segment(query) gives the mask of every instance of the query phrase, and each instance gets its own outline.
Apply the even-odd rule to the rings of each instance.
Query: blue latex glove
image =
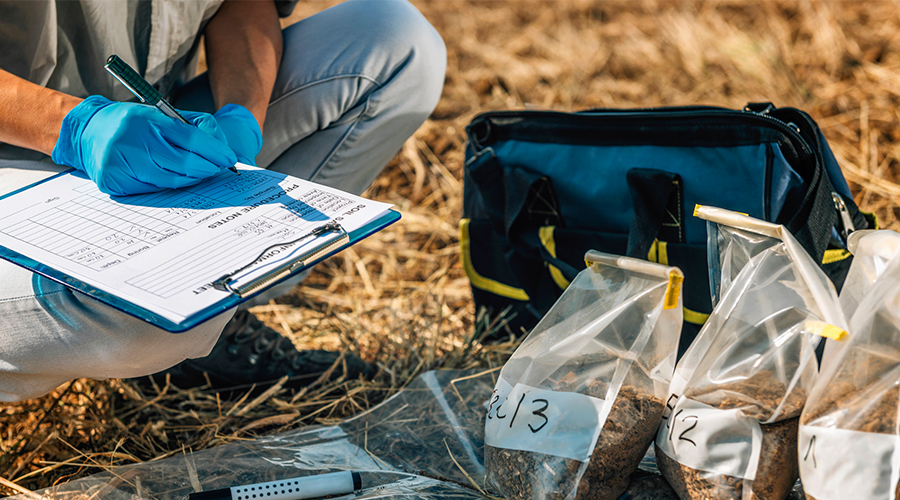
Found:
[[[214,116],[219,126],[224,133],[228,145],[236,154],[239,162],[256,166],[255,158],[260,152],[263,140],[260,127],[254,115],[244,107],[236,104],[227,104],[217,111]]]
[[[101,96],[90,96],[64,116],[58,141],[52,152],[51,159],[57,164],[71,166],[86,173],[104,193],[118,195],[137,194],[193,185],[234,165],[237,159],[234,152],[227,145],[224,134],[213,117],[207,114],[192,114],[193,127],[167,116],[154,107],[135,103],[113,102]]]

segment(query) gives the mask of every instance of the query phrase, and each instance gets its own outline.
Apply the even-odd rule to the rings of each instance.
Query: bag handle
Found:
[[[633,205],[634,215],[629,232],[626,256],[642,259],[646,259],[650,249],[656,239],[674,243],[681,243],[685,241],[684,226],[683,184],[680,176],[675,173],[656,169],[634,168],[625,173]]]

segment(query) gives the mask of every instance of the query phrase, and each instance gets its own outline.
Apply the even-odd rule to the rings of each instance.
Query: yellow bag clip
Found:
[[[804,326],[804,329],[809,332],[823,337],[839,341],[847,336],[847,332],[839,327],[820,321],[807,321]]]

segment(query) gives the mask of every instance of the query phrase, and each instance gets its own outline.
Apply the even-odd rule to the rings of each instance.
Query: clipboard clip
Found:
[[[212,284],[215,289],[229,292],[242,298],[250,295],[286,277],[295,271],[304,267],[309,263],[349,243],[349,235],[338,222],[329,222],[291,241],[273,244],[266,248],[252,261],[248,264],[215,280]],[[260,262],[267,252],[277,247],[284,247],[296,244],[309,238],[320,238],[330,233],[334,233],[333,237],[329,238],[320,245],[292,260],[283,264],[243,285],[235,286],[235,276]]]

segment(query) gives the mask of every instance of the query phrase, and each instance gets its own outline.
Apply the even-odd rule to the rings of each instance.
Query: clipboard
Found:
[[[312,247],[260,275],[239,284],[224,280],[219,290],[228,290],[227,295],[207,306],[195,311],[180,321],[173,321],[112,292],[90,284],[70,274],[6,246],[0,243],[0,257],[17,265],[68,287],[139,319],[173,333],[184,332],[241,303],[269,288],[311,267],[346,248],[385,228],[400,219],[400,214],[393,209],[389,209],[366,224],[351,231],[333,230]],[[22,192],[72,173],[71,169],[1,197],[0,202]]]

